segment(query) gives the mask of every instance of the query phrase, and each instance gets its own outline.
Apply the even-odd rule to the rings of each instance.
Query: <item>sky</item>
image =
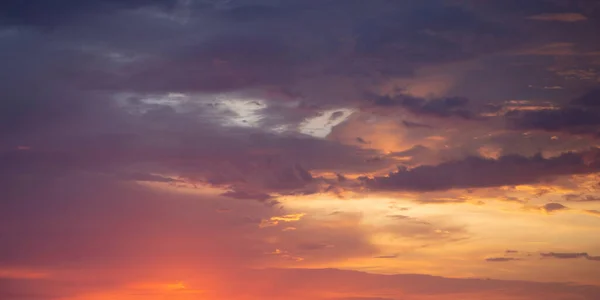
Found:
[[[600,294],[600,43],[600,2],[593,0],[111,0],[0,0],[0,300],[511,300],[597,300]]]

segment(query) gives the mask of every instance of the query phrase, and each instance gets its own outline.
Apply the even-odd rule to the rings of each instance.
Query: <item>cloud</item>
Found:
[[[433,129],[433,127],[429,125],[415,122],[407,121],[405,120],[402,122],[405,127],[410,128],[416,129],[420,128],[425,129]]]
[[[417,224],[429,225],[433,225],[431,223],[421,220],[420,219],[404,215],[400,215],[394,214],[396,215],[388,215],[387,217],[395,220],[402,221],[410,221]]]
[[[430,28],[458,35],[483,36],[480,32],[472,32],[466,24],[486,23],[459,6],[440,6],[436,3],[414,5],[380,2],[370,4],[336,5],[337,1],[317,5],[293,1],[265,4],[239,3],[223,5],[204,1],[189,6],[193,18],[184,25],[169,21],[176,7],[185,1],[154,0],[124,1],[65,1],[47,4],[26,4],[22,1],[4,1],[2,10],[6,21],[17,26],[31,24],[51,30],[54,35],[51,43],[45,38],[46,30],[20,31],[3,39],[3,52],[35,59],[12,59],[10,69],[17,69],[4,84],[7,88],[0,106],[3,112],[0,128],[37,128],[42,124],[81,122],[103,120],[111,98],[121,93],[146,94],[241,92],[245,94],[260,94],[268,104],[265,112],[281,106],[282,94],[297,95],[286,99],[302,100],[306,107],[357,106],[355,100],[347,100],[368,89],[371,84],[365,74],[380,73],[381,69],[400,70],[407,74],[433,59],[445,61],[478,55],[467,49],[461,49],[461,42],[418,32]],[[457,53],[451,57],[441,58],[430,44],[453,44]],[[272,113],[263,115],[261,120],[282,119],[289,123],[292,116],[298,116],[298,109],[287,107],[281,119]],[[345,78],[358,82],[353,89],[336,87],[330,94],[328,86]],[[428,12],[448,19],[452,26],[442,25],[436,19],[418,17],[410,11],[423,15]],[[340,27],[329,28],[330,19],[326,12],[337,12],[342,12],[335,21]],[[388,22],[402,22],[405,35],[398,35]],[[63,22],[79,27],[80,32],[73,33],[66,27],[50,25]],[[356,45],[348,55],[341,55],[347,48],[347,39],[355,39]],[[392,58],[401,58],[405,50],[418,55],[413,59],[400,59],[392,63]],[[315,6],[325,13],[321,16],[312,15]],[[243,20],[245,31],[231,25]],[[202,35],[197,35],[198,28],[213,28]],[[358,19],[348,18],[356,12],[365,13]],[[327,85],[313,87],[312,78]],[[320,32],[326,39],[316,39],[312,32]],[[375,62],[386,58],[391,59],[383,65]],[[270,18],[256,18],[250,16],[267,14]],[[325,64],[330,71],[317,73]],[[368,33],[374,31],[379,37],[374,40]],[[358,92],[350,97],[340,91]],[[432,53],[426,55],[421,49],[431,49]],[[395,47],[399,44],[405,45],[403,51]],[[167,39],[173,42],[167,43],[156,42]],[[42,80],[50,75],[54,80]],[[32,83],[37,89],[28,89]],[[292,25],[309,24],[302,27]],[[114,29],[114,34],[106,34]],[[159,7],[165,10],[152,10]]]
[[[460,97],[436,98],[429,100],[408,95],[400,95],[394,97],[384,96],[374,99],[372,103],[375,107],[386,108],[393,108],[395,107],[404,109],[416,115],[421,115],[439,117],[456,117],[466,119],[470,119],[474,117],[472,112],[466,107],[470,100]],[[407,127],[415,124],[406,125]]]
[[[541,14],[528,17],[528,19],[539,21],[545,21],[566,22],[579,22],[588,20],[589,19],[585,16],[579,13],[548,13],[544,14]]]
[[[361,137],[357,137],[356,140],[358,143],[363,144],[370,144],[362,138]]]
[[[572,101],[571,102],[572,105],[576,105],[586,107],[596,107],[600,106],[600,89],[594,89],[577,98],[576,98]]]
[[[411,217],[403,215],[392,215],[388,216],[388,217],[399,220],[407,220],[411,219]]]
[[[559,203],[548,203],[539,208],[539,209],[547,213],[552,213],[557,211],[568,210],[569,208]]]
[[[231,190],[227,196],[265,200],[267,195],[312,193],[321,191],[324,180],[312,174],[321,171],[347,173],[369,173],[390,166],[394,158],[366,161],[367,157],[381,157],[378,150],[343,144],[332,139],[311,139],[297,133],[299,124],[327,109],[333,111],[331,118],[340,115],[339,110],[364,106],[363,96],[381,82],[388,82],[387,73],[411,77],[413,71],[434,61],[442,63],[472,58],[499,48],[496,42],[488,39],[489,34],[500,34],[496,27],[465,8],[436,2],[413,4],[379,1],[373,4],[356,3],[341,5],[336,1],[320,4],[291,1],[232,3],[200,2],[189,5],[190,21],[184,24],[172,21],[175,8],[183,2],[162,0],[116,1],[112,0],[29,5],[13,1],[3,3],[4,20],[17,27],[35,25],[36,30],[19,30],[2,37],[3,54],[20,58],[8,60],[6,79],[0,83],[0,131],[8,136],[3,145],[31,144],[35,153],[23,156],[2,152],[6,165],[31,174],[39,162],[54,172],[78,172],[164,174],[194,183],[210,184]],[[397,96],[392,98],[404,109],[424,116],[468,118],[469,103],[463,97],[443,97],[432,99]],[[256,125],[242,128],[231,126],[230,117],[239,113],[223,102],[259,101],[261,108],[256,110]],[[414,128],[427,128],[417,120],[403,123]],[[477,42],[467,45],[461,41],[465,38]],[[17,156],[22,166],[9,162]],[[341,13],[332,20],[327,12]],[[212,28],[199,36],[198,29]],[[471,48],[493,43],[493,47]],[[312,13],[317,10],[324,13],[316,16]],[[445,20],[427,17],[432,14]],[[340,26],[330,27],[331,20]]]
[[[558,253],[550,252],[548,253],[541,253],[540,255],[543,257],[551,258],[564,259],[571,259],[584,258],[588,257],[588,253]]]
[[[488,262],[505,262],[514,261],[521,260],[517,258],[505,257],[492,257],[484,259]]]
[[[527,203],[527,200],[524,200],[520,199],[517,197],[504,196],[504,197],[499,198],[500,201],[514,203],[520,203],[522,204]]]
[[[273,199],[273,196],[269,195],[270,194],[258,193],[253,193],[245,191],[239,191],[235,190],[237,191],[229,191],[222,194],[220,195],[227,197],[238,199],[245,199],[256,200],[262,202]]]
[[[548,203],[544,205],[537,207],[527,207],[527,206],[523,209],[527,210],[540,211],[544,213],[549,215],[555,213],[555,212],[568,211],[572,211],[570,212],[585,214],[593,216],[600,216],[600,212],[596,210],[587,210],[585,209],[579,210],[571,208],[559,203]]]
[[[509,126],[515,129],[524,130],[542,130],[552,132],[565,132],[575,134],[585,134],[598,135],[600,131],[600,110],[598,110],[598,101],[600,95],[598,90],[593,90],[573,100],[567,105],[560,107],[556,107],[534,110],[513,110],[508,112],[505,116]]]
[[[399,217],[395,215],[386,216],[391,219],[391,222],[385,222],[388,224],[372,230],[372,234],[388,236],[408,242],[407,247],[413,247],[416,249],[423,247],[423,242],[430,246],[435,245],[451,244],[466,240],[472,237],[469,228],[461,224],[457,224],[449,220],[433,218],[431,220],[427,218],[403,217]],[[419,241],[418,244],[411,246],[412,241]]]
[[[324,243],[304,243],[297,245],[297,247],[298,250],[309,251],[314,251],[326,249],[335,247],[335,246],[330,244]]]
[[[129,180],[145,182],[151,182],[172,183],[183,182],[182,180],[153,174],[149,174],[136,172],[137,173],[125,174],[119,174],[118,177],[125,180]]]
[[[560,109],[550,109],[534,111],[513,111],[506,114],[509,125],[517,129],[531,130],[532,129],[543,130],[551,132],[558,132],[563,131],[578,134],[597,134],[600,123],[598,120],[598,112],[582,108],[571,107]]]
[[[88,16],[100,13],[112,12],[116,10],[125,9],[132,9],[147,6],[152,6],[164,8],[172,8],[176,6],[177,0],[130,0],[120,1],[116,0],[100,1],[96,0],[81,2],[83,1],[66,0],[59,3],[47,3],[32,1],[6,0],[0,6],[0,19],[4,24],[18,25],[55,26],[79,19],[83,16]]]
[[[297,262],[300,262],[304,260],[304,258],[297,256],[295,256],[287,251],[283,251],[279,249],[275,249],[273,252],[269,253],[268,254],[280,257],[286,260]]]
[[[174,90],[185,92],[225,92],[265,85],[284,85],[291,80],[291,73],[283,72],[275,66],[285,66],[289,68],[295,68],[301,61],[297,59],[286,44],[276,38],[267,36],[247,36],[234,34],[230,36],[219,36],[203,42],[167,60],[158,57],[155,61],[146,61],[144,65],[132,66],[125,70],[126,75],[113,83],[115,89],[134,89],[141,92],[159,93]],[[211,72],[198,72],[202,69]]]
[[[375,196],[364,189],[426,192],[535,183],[566,175],[597,172],[596,150],[566,152],[591,146],[590,140],[572,142],[561,135],[553,149],[535,141],[522,147],[538,148],[544,155],[530,157],[513,142],[498,142],[503,154],[494,159],[479,158],[476,150],[503,129],[500,116],[482,116],[483,106],[498,114],[505,99],[565,97],[586,84],[546,76],[573,76],[552,71],[544,58],[523,60],[510,54],[526,45],[536,49],[553,40],[568,41],[540,49],[544,54],[582,54],[592,60],[594,37],[582,27],[594,22],[578,22],[582,30],[573,35],[570,28],[547,32],[524,17],[552,11],[547,4],[508,0],[484,4],[465,1],[145,0],[36,1],[8,0],[0,3],[0,107],[0,229],[4,246],[0,256],[1,298],[92,299],[197,297],[200,290],[210,299],[282,299],[370,299],[490,297],[498,293],[541,298],[596,295],[594,290],[571,285],[462,280],[412,275],[387,276],[335,270],[282,270],[269,267],[339,266],[368,268],[374,257],[391,259],[387,272],[403,259],[437,259],[438,244],[451,248],[480,233],[442,218],[430,204],[470,202],[473,198],[453,194],[410,194],[413,216],[398,215],[378,218],[368,215],[380,205],[354,198]],[[509,115],[514,136],[536,129],[594,134],[597,124],[593,93],[545,115]],[[368,207],[364,215],[339,214],[322,216],[331,211],[348,211],[355,205]],[[462,264],[456,274],[494,272]],[[358,118],[362,121],[343,139],[336,134]],[[336,201],[336,195],[348,199],[338,208],[319,209]],[[520,89],[531,84],[543,87],[562,86],[562,90]],[[397,163],[411,167],[384,175]],[[551,212],[565,209],[547,204],[539,209]],[[323,129],[319,136],[310,132],[312,126]],[[585,76],[588,67],[572,66]],[[553,158],[545,155],[549,152],[565,152]],[[449,205],[442,215],[458,207]],[[296,205],[312,209],[289,209]]]
[[[591,215],[600,217],[600,211],[598,210],[583,210],[584,213]]]
[[[410,169],[402,168],[395,172],[391,172],[388,176],[378,176],[371,178],[364,178],[366,185],[374,190],[436,191],[463,188],[471,188],[492,187],[536,183],[543,179],[549,179],[556,176],[593,173],[598,171],[600,167],[597,161],[598,149],[593,149],[589,151],[579,153],[571,152],[550,158],[543,158],[540,154],[533,157],[525,157],[517,155],[502,156],[497,159],[489,159],[477,157],[469,157],[463,160],[447,162],[438,165],[428,166],[420,166]]]
[[[552,259],[566,260],[577,259],[584,259],[592,261],[600,261],[600,256],[592,256],[587,253],[583,252],[542,252],[538,254],[543,258]],[[505,262],[525,260],[528,258],[511,257],[505,257],[494,257],[486,258],[485,261],[490,262]],[[522,256],[526,254],[526,257],[532,256],[532,253],[528,253],[517,251],[510,251],[508,249],[505,253],[508,255],[516,255],[521,254]]]
[[[40,176],[51,173],[57,175],[73,172],[92,172],[117,176],[125,180],[136,180],[170,182],[179,182],[183,180],[193,183],[214,185],[230,189],[226,196],[267,201],[271,193],[298,193],[319,191],[323,180],[315,177],[303,166],[333,170],[327,165],[335,160],[350,158],[354,163],[342,163],[337,171],[344,172],[355,169],[351,165],[375,168],[387,162],[383,161],[374,164],[365,162],[365,158],[378,152],[371,150],[363,150],[323,140],[309,138],[271,135],[250,129],[238,128],[227,130],[216,126],[187,121],[185,115],[170,112],[160,117],[165,119],[139,120],[138,125],[152,127],[164,121],[180,123],[184,126],[199,126],[200,130],[184,130],[176,134],[157,129],[151,137],[145,134],[145,129],[138,132],[92,135],[86,138],[75,136],[65,129],[64,136],[53,136],[61,142],[53,146],[54,141],[42,137],[36,140],[35,148],[29,151],[0,151],[0,163],[4,172],[24,173]],[[210,141],[210,144],[191,140],[181,149],[177,141],[189,139],[192,135]],[[167,177],[147,174],[173,174]],[[214,131],[210,133],[203,130],[213,127]],[[43,166],[44,173],[35,170]],[[131,121],[138,119],[132,115]]]
[[[600,197],[594,195],[576,194],[567,194],[562,197],[567,201],[578,202],[591,202],[600,201]]]
[[[274,216],[268,219],[264,219],[260,222],[259,227],[262,228],[276,226],[281,222],[285,223],[294,222],[300,221],[305,215],[304,213],[297,213],[299,214],[294,214],[279,216]]]
[[[304,214],[277,209],[249,201],[239,201],[218,195],[214,190],[198,188],[189,193],[180,193],[171,189],[153,188],[133,182],[124,182],[115,178],[93,174],[73,174],[64,177],[41,180],[33,177],[19,176],[0,182],[0,187],[6,192],[0,205],[0,227],[19,228],[3,235],[3,241],[11,245],[0,252],[0,274],[9,269],[12,277],[25,274],[48,274],[48,287],[64,298],[64,293],[79,295],[84,292],[93,292],[96,288],[87,286],[85,282],[80,282],[78,291],[63,292],[57,280],[73,283],[81,279],[94,285],[104,273],[122,286],[128,286],[138,280],[151,280],[156,277],[167,280],[183,275],[186,279],[203,274],[191,265],[200,265],[211,274],[211,280],[224,280],[224,270],[244,269],[250,265],[267,267],[284,264],[289,261],[299,263],[299,256],[312,263],[321,263],[357,257],[371,257],[376,250],[367,239],[357,220],[341,219],[337,222],[303,222]],[[258,228],[259,224],[272,226],[283,223],[288,224],[294,223],[296,230],[283,232]],[[20,293],[31,290],[0,278],[2,286],[16,289]],[[279,255],[267,255],[275,249],[280,249]],[[223,207],[228,207],[227,213],[216,212]],[[115,268],[123,268],[128,271],[114,272]],[[112,287],[99,287],[101,292]],[[34,284],[44,284],[36,278]]]
[[[470,199],[465,197],[449,198],[428,198],[422,197],[418,199],[418,202],[422,204],[451,204],[462,203],[466,203],[470,201]]]
[[[551,252],[547,253],[540,253],[541,256],[545,258],[567,259],[574,259],[585,258],[586,260],[595,261],[600,261],[600,256],[592,256],[587,253],[583,252],[584,253],[560,253]]]

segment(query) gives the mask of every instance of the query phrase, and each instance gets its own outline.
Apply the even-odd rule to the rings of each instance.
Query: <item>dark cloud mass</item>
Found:
[[[141,1],[61,1],[54,3],[3,2],[3,20],[9,26],[0,43],[10,67],[3,71],[0,131],[10,137],[3,141],[4,149],[25,145],[34,149],[27,153],[3,152],[4,161],[10,165],[14,155],[22,163],[14,166],[21,170],[40,162],[56,172],[60,169],[123,173],[119,168],[140,168],[139,173],[167,173],[213,184],[231,186],[241,190],[295,190],[311,182],[310,169],[330,169],[325,165],[312,160],[318,156],[321,163],[335,163],[346,154],[354,157],[354,163],[340,162],[338,171],[365,171],[378,165],[360,167],[357,163],[367,157],[377,157],[377,153],[328,142],[330,150],[313,150],[309,145],[327,142],[305,138],[292,148],[285,137],[272,136],[274,145],[269,145],[271,137],[248,144],[244,135],[255,130],[259,136],[266,129],[220,128],[227,115],[215,116],[220,106],[219,93],[236,93],[230,97],[261,98],[269,106],[260,113],[264,126],[297,126],[320,108],[363,106],[361,98],[338,100],[345,95],[304,84],[316,76],[333,83],[344,78],[352,79],[360,93],[365,93],[375,82],[387,80],[378,74],[401,71],[403,77],[425,64],[473,57],[487,50],[462,49],[458,38],[466,34],[475,38],[495,28],[459,6],[441,5],[435,1],[414,4],[379,1],[372,3],[331,1],[322,5],[298,1],[274,1],[257,5],[240,1]],[[428,100],[411,96],[375,101],[377,106],[390,102],[418,115],[470,118],[466,98],[454,97]],[[265,148],[279,154],[261,156],[259,166],[244,154],[225,157],[227,152]],[[195,93],[183,104],[168,98],[171,93]],[[248,176],[265,179],[261,188],[239,186],[248,184]],[[263,169],[272,175],[256,177],[250,169]],[[303,100],[303,112],[289,104],[297,99]],[[287,148],[297,153],[283,157],[277,147]],[[448,56],[440,56],[434,51],[440,46],[445,47]],[[217,152],[222,159],[212,157],[203,163],[192,158],[207,158]],[[203,34],[194,34],[196,28],[215,28]],[[332,27],[329,12],[335,12],[337,25]],[[99,25],[112,23],[123,25],[101,29]],[[322,160],[326,152],[336,159]],[[317,26],[322,35],[312,35]],[[429,34],[430,29],[444,34]]]
[[[506,115],[509,121],[513,126],[519,129],[529,130],[533,129],[542,130],[553,132],[559,132],[563,131],[575,134],[589,134],[598,135],[598,127],[600,124],[600,114],[595,110],[577,107],[565,107],[565,108],[523,112],[512,112]]]
[[[571,104],[586,107],[595,107],[600,106],[600,89],[596,89],[587,93],[582,96],[575,99],[571,102]]]
[[[518,129],[532,130],[541,130],[553,132],[565,132],[575,134],[590,134],[596,137],[600,136],[600,90],[595,89],[583,95],[572,100],[569,104],[559,107],[528,111],[511,111],[505,115],[510,125]]]
[[[370,178],[365,178],[366,184],[373,189],[380,190],[435,191],[462,188],[494,187],[533,183],[561,175],[576,174],[584,174],[598,172],[600,165],[598,161],[598,148],[586,152],[578,153],[565,153],[557,157],[545,158],[540,155],[532,157],[525,157],[517,155],[503,156],[496,159],[489,159],[477,157],[469,157],[460,161],[454,161],[432,166],[420,166],[410,169],[403,168],[386,176]],[[557,208],[551,205],[551,211]]]
[[[469,100],[465,98],[457,97],[426,99],[405,95],[400,95],[402,96],[390,97],[386,96],[377,98],[373,101],[373,105],[376,107],[390,108],[397,107],[405,109],[410,112],[417,115],[428,115],[438,117],[457,117],[467,119],[473,118],[473,114],[467,107]],[[415,126],[415,123],[403,123],[408,127],[427,127],[427,125]]]

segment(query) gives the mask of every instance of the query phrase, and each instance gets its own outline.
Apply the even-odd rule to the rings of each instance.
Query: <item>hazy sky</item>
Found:
[[[597,300],[600,295],[600,1],[590,0],[2,0],[0,6],[0,300]]]

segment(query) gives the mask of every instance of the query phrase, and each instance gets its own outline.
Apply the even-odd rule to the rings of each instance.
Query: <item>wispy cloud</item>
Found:
[[[579,22],[588,20],[589,19],[585,16],[579,13],[547,13],[543,14],[535,15],[528,17],[528,19],[539,21],[544,21],[565,22]]]

